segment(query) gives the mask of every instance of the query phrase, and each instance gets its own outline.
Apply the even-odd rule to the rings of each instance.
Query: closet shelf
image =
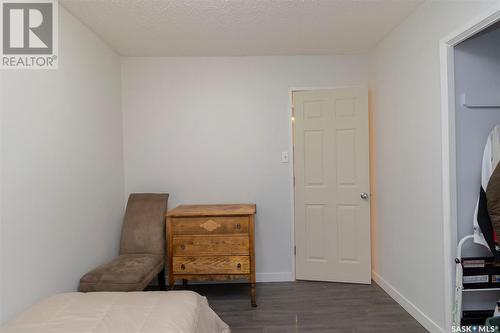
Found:
[[[498,93],[489,95],[489,96],[485,95],[481,96],[475,96],[472,94],[461,94],[461,103],[464,107],[473,109],[480,108],[500,108],[500,92]]]
[[[463,292],[468,292],[485,291],[500,291],[500,287],[498,288],[476,288],[466,289],[462,289]]]

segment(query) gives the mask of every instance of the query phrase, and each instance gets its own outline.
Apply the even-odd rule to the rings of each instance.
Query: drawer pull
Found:
[[[185,250],[185,245],[183,244],[180,246],[182,250]]]
[[[237,266],[238,269],[241,269],[241,263],[238,263]]]
[[[183,264],[181,264],[181,270],[185,270],[185,265]]]
[[[241,224],[239,223],[235,225],[237,226],[236,227],[238,230],[241,229]]]

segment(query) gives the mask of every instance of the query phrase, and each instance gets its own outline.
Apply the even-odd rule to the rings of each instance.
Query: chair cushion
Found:
[[[142,291],[149,283],[164,267],[164,257],[160,255],[142,254],[127,254],[118,256],[109,262],[100,266],[84,275],[80,280],[80,284],[79,291],[83,292],[94,291]]]

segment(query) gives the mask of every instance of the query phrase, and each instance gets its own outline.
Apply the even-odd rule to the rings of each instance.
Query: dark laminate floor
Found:
[[[377,285],[358,285],[335,283],[298,281],[282,283],[257,283],[257,308],[251,308],[248,293],[248,286],[243,284],[209,285],[189,285],[188,289],[193,290],[207,297],[211,306],[231,328],[233,333],[262,332],[330,332],[334,333],[393,332],[414,333],[427,331]]]

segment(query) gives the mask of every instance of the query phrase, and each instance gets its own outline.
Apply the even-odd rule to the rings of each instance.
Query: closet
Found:
[[[455,93],[455,131],[457,198],[457,224],[458,242],[465,236],[473,234],[473,220],[481,182],[481,172],[484,147],[490,132],[495,126],[500,124],[500,24],[496,24],[461,43],[455,47],[454,61]],[[481,316],[473,310],[493,310],[500,297],[500,282],[497,289],[468,291],[464,289],[462,303],[463,309],[468,316]],[[485,247],[474,243],[469,239],[462,245],[462,257],[476,257],[491,256],[491,252]]]

